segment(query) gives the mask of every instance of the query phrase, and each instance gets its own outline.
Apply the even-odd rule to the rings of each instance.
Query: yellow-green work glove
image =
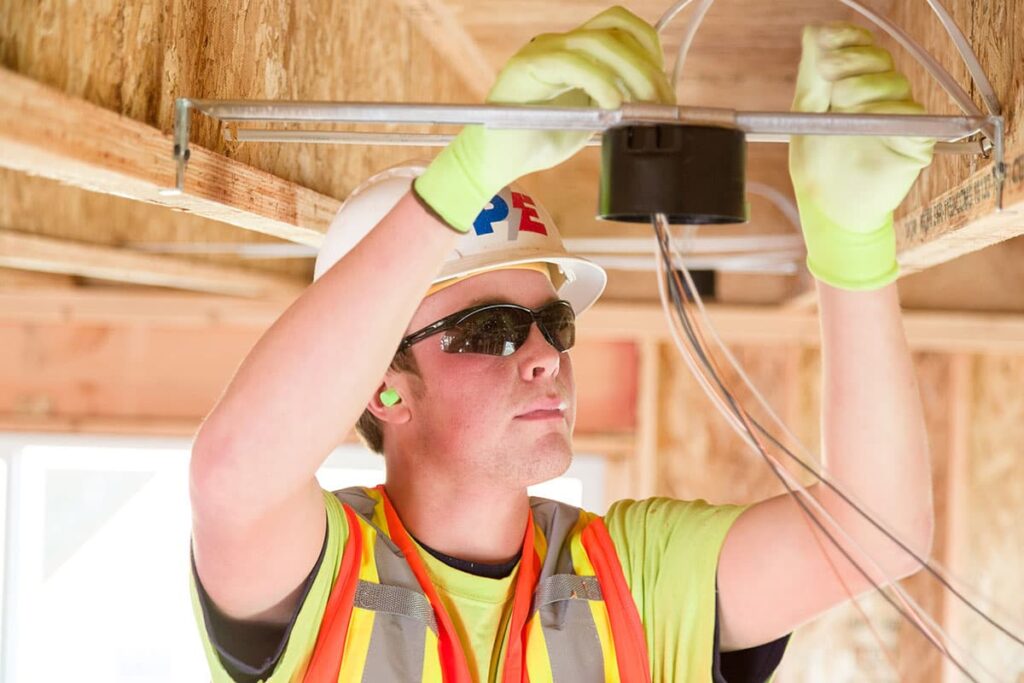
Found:
[[[621,6],[608,9],[571,32],[538,35],[514,55],[501,70],[487,98],[487,103],[545,105],[559,107],[597,107],[613,109],[628,101],[675,103],[675,94],[664,72],[660,41],[654,28]],[[555,166],[580,151],[592,133],[586,132],[487,129],[481,126],[468,126],[443,150],[415,182],[416,191],[441,217],[458,230],[468,231],[478,213],[499,190],[523,175]]]
[[[794,136],[790,144],[789,165],[807,248],[809,271],[818,279],[836,287],[851,290],[876,289],[888,284],[898,277],[893,214],[922,169],[931,162],[934,140],[923,138],[848,136]],[[850,24],[838,23],[825,26],[805,26],[793,110],[804,112],[895,114],[922,114],[924,108],[912,99],[909,81],[894,69],[891,54],[875,45],[870,31]]]

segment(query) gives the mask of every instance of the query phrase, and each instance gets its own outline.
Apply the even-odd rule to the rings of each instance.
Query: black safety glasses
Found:
[[[508,303],[487,304],[473,307],[454,313],[405,337],[399,348],[400,352],[429,337],[441,334],[441,350],[447,353],[473,353],[500,356],[511,356],[527,341],[532,324],[536,323],[544,337],[558,352],[565,352],[575,344],[575,315],[571,304],[561,299],[536,309]]]

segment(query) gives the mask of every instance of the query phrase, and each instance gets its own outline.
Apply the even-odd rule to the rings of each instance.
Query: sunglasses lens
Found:
[[[538,312],[538,318],[545,335],[554,347],[560,352],[567,351],[573,347],[575,340],[575,316],[571,305],[563,301],[559,301],[548,306]]]
[[[449,353],[475,353],[499,356],[508,356],[514,353],[525,341],[529,334],[532,318],[528,312],[512,308],[491,308],[472,314],[442,334],[441,345],[442,351]]]

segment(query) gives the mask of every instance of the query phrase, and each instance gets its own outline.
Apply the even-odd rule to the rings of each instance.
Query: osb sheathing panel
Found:
[[[55,88],[169,132],[172,128],[174,99],[179,96],[252,99],[387,100],[452,102],[471,101],[470,92],[407,19],[389,3],[358,0],[305,3],[271,0],[236,3],[189,0],[148,3],[119,0],[101,2],[27,1],[0,2],[0,64]],[[115,244],[124,241],[264,241],[250,233],[213,222],[106,196],[98,196],[5,172],[0,178],[4,221],[0,226],[92,242]],[[372,172],[429,150],[311,145],[250,144],[232,147],[224,143],[215,124],[194,116],[193,142],[339,199]],[[270,262],[273,270],[305,274],[312,268],[309,262]]]
[[[231,3],[197,0],[177,0],[160,5],[113,0],[106,2],[73,3],[53,1],[4,3],[0,20],[0,52],[4,66],[79,97],[170,132],[175,97],[261,99],[467,101],[468,91],[403,15],[389,3],[369,1],[294,3],[282,0]],[[353,148],[317,145],[244,145],[232,150],[221,138],[217,127],[197,117],[192,140],[200,144],[323,193],[343,198],[356,180],[383,165],[406,158],[411,152],[398,148]]]
[[[66,92],[170,132],[174,97],[372,100],[466,102],[478,99],[394,5],[387,3],[356,2],[299,4],[270,0],[238,4],[180,0],[161,4],[127,2],[71,3],[51,0],[42,2],[9,2],[0,7],[0,59],[3,65]],[[0,177],[7,193],[20,195],[6,210],[4,227],[111,245],[137,241],[265,241],[251,233],[150,206],[127,207],[123,201],[104,197],[82,199],[82,192],[9,174]],[[193,142],[330,195],[341,198],[370,173],[409,156],[430,156],[432,150],[271,144],[228,145],[210,120],[194,115]],[[589,150],[562,167],[526,180],[525,185],[548,207],[564,234],[650,235],[650,227],[596,222],[598,167],[596,150]],[[757,145],[750,148],[749,177],[790,194],[783,145]],[[488,53],[501,63],[535,31],[528,12],[519,12],[500,45],[484,41]],[[737,229],[745,234],[792,230],[775,208],[754,196],[754,223]],[[774,64],[786,79],[795,60],[796,30],[772,24],[774,33],[795,33]],[[270,261],[251,266],[308,275],[310,261]],[[692,87],[699,89],[704,75],[695,51]],[[542,12],[547,31],[557,29],[557,19]],[[89,209],[79,216],[62,208],[76,206]],[[710,17],[709,36],[716,34],[716,18]],[[771,108],[774,104],[749,102],[751,107]],[[38,206],[53,205],[52,216]],[[643,9],[648,15],[657,8],[651,4]],[[647,283],[646,297],[656,293]],[[233,262],[216,256],[209,260]]]
[[[1016,633],[1020,633],[1020,624],[1024,624],[1024,580],[1024,409],[1024,357],[996,356],[978,357],[974,363],[969,465],[967,543],[963,551],[963,579],[991,598],[990,608],[1016,626]],[[1020,680],[1024,675],[1024,660],[1020,646],[995,633],[992,628],[977,619],[964,617],[963,633],[970,651],[1005,680]],[[956,614],[966,614],[962,608]]]

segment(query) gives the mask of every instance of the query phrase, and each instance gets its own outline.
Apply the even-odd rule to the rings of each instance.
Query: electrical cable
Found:
[[[926,0],[958,50],[962,60],[965,64],[990,114],[996,116],[1001,114],[1001,106],[991,83],[981,66],[976,54],[960,28],[946,9],[939,0]]]
[[[666,26],[673,21],[678,14],[689,5],[692,0],[678,0],[665,11],[654,26],[657,33],[661,33]]]
[[[935,637],[930,635],[924,626],[904,611],[895,605],[892,601],[860,566],[843,548],[836,543],[835,539],[823,526],[820,520],[807,510],[806,503],[797,496],[793,488],[784,477],[792,477],[787,471],[776,469],[782,467],[776,462],[772,466],[772,458],[763,447],[759,445],[759,442],[747,423],[746,428],[747,435],[745,439],[749,444],[752,440],[754,445],[760,446],[758,449],[768,461],[770,466],[777,476],[783,477],[783,482],[789,492],[811,518],[814,523],[819,526],[829,539],[846,558],[869,582],[873,586],[882,593],[884,598],[903,616],[909,620],[928,640],[942,652],[947,655],[952,662],[968,676],[971,680],[975,680],[952,655],[939,643]],[[728,390],[716,375],[712,364],[695,338],[685,311],[685,305],[682,301],[678,289],[680,285],[670,279],[672,293],[672,297],[676,305],[681,321],[695,351],[700,358],[702,363],[709,371],[712,376],[718,383],[721,389],[725,394],[730,403],[730,408],[726,408],[720,403],[717,405],[726,413],[732,413],[732,415],[726,414],[727,418],[732,417],[731,423],[735,424],[737,415],[741,421],[748,417],[731,396]],[[794,482],[802,494],[808,497],[811,503],[821,511],[825,517],[829,519],[834,526],[849,540],[854,547],[859,547],[857,543],[848,537],[848,536],[842,528],[820,505],[816,499],[803,489],[799,482]],[[664,270],[667,263],[671,269],[671,258],[665,251],[666,240],[662,239],[659,242],[659,248],[662,249],[662,257],[658,262],[660,269]],[[694,372],[695,376],[704,383],[705,390],[711,395],[713,399],[718,399],[714,391],[707,383],[707,379],[702,376],[698,369],[691,364],[691,368]],[[676,333],[674,325],[672,326],[673,336],[684,353],[684,357],[690,365],[692,359],[686,353],[686,347]],[[662,301],[668,315],[668,304],[663,281],[659,277],[659,289],[662,294]],[[884,577],[885,573],[863,549],[859,548],[860,552],[872,562]],[[696,301],[699,301],[699,297],[692,285],[692,280],[687,279],[692,290],[691,295]],[[935,628],[941,632],[941,628],[925,613],[923,615],[931,624]],[[897,592],[901,592],[902,588],[890,579],[887,578]],[[909,597],[904,594],[900,600],[906,604]],[[947,634],[943,634],[947,640],[952,641]],[[913,610],[908,603],[907,608],[912,611]],[[688,276],[688,274],[683,268],[682,272]],[[737,427],[738,432],[742,430],[742,427]],[[911,599],[910,602],[920,609]],[[659,233],[663,238],[665,233]],[[980,662],[977,663],[981,666]]]
[[[892,530],[888,529],[863,509],[863,504],[829,480],[809,463],[814,458],[791,431],[753,384],[731,352],[721,339],[709,319],[707,312],[698,296],[694,300],[705,325],[713,336],[713,340],[722,351],[747,388],[776,424],[790,440],[799,445],[807,461],[797,456],[788,449],[759,422],[754,419],[753,423],[762,434],[807,472],[823,483],[868,522],[917,562],[943,586],[953,594],[959,601],[992,626],[1014,641],[1019,645],[1024,646],[1024,638],[1015,634],[1007,627],[995,620],[959,591],[937,571],[942,565],[930,562],[913,551],[908,545],[898,538]],[[681,255],[673,249],[673,254],[677,260],[682,259]],[[1014,624],[1019,629],[1021,625]],[[966,583],[958,580],[962,584]]]
[[[700,4],[695,9],[693,15],[688,22],[678,49],[676,59],[673,69],[671,82],[674,89],[678,88],[682,77],[683,67],[689,50],[697,32],[707,12],[715,0],[701,0]]]
[[[754,423],[759,431],[805,469],[824,483],[869,522],[918,562],[961,602],[994,627],[1019,644],[1024,645],[1024,641],[984,612],[946,580],[931,563],[926,562],[858,506],[845,494],[788,449],[755,420]],[[884,29],[917,59],[967,113],[981,114],[980,110],[963,90],[936,61],[904,32],[884,17],[869,10],[855,0],[839,0]],[[999,112],[999,103],[972,49],[955,23],[938,0],[926,0],[954,42],[974,81],[982,93],[990,113],[995,114]],[[686,55],[700,22],[714,0],[703,0],[689,23],[679,50],[673,74],[673,84],[678,85]],[[795,442],[799,443],[757,391],[734,358],[709,324],[719,344],[748,387],[775,420]],[[683,0],[670,7],[657,23],[656,28],[660,33],[692,0]],[[698,307],[706,319],[706,312],[697,296]]]

